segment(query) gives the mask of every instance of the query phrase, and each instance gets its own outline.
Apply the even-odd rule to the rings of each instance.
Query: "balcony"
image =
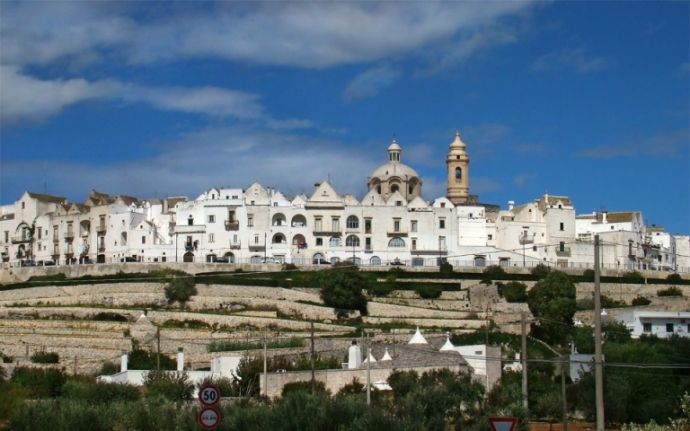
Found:
[[[314,230],[313,233],[314,236],[321,236],[338,237],[342,236],[342,233],[338,231],[332,231],[318,230]]]
[[[265,242],[261,241],[261,242],[250,243],[248,246],[250,252],[251,251],[262,251],[266,249],[266,245]]]
[[[426,256],[436,256],[447,255],[448,253],[447,249],[445,248],[440,248],[442,249],[437,249],[433,250],[429,249],[415,249],[411,250],[411,254],[413,255]]]
[[[105,245],[102,244],[98,246],[98,252],[102,253],[103,252],[104,252],[106,248]]]
[[[206,225],[176,225],[174,229],[174,233],[177,234],[206,233]]]
[[[223,223],[225,224],[225,229],[228,231],[235,231],[239,230],[239,221],[233,221],[227,220]]]
[[[230,244],[230,249],[240,249],[241,247],[241,242],[239,241],[231,241]]]
[[[74,232],[69,230],[64,233],[64,239],[66,240],[70,240],[74,238]]]
[[[105,224],[101,224],[96,227],[96,232],[100,234],[100,233],[104,233],[108,230],[107,229]]]
[[[556,251],[556,256],[561,257],[570,257],[571,255],[571,251],[569,247],[564,247],[566,248],[558,249]]]
[[[408,232],[407,231],[397,230],[391,230],[393,231],[388,231],[387,234],[388,237],[406,237],[408,236]]]
[[[534,242],[534,238],[532,237],[528,237],[520,236],[520,237],[519,241],[520,245],[533,244]]]
[[[16,237],[12,238],[12,244],[16,244],[27,243],[31,241],[31,238],[27,236],[22,236],[24,237]]]

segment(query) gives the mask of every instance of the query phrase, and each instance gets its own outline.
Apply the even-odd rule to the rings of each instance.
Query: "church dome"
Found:
[[[371,175],[372,178],[377,178],[382,181],[386,180],[392,177],[399,177],[403,179],[407,178],[418,177],[417,173],[414,169],[407,165],[399,162],[388,162],[378,167]]]
[[[386,162],[375,169],[369,178],[368,185],[369,190],[374,190],[385,198],[396,192],[400,192],[408,201],[421,194],[421,180],[415,170],[409,166],[401,162],[401,156],[402,150],[395,137],[387,149],[388,156]]]

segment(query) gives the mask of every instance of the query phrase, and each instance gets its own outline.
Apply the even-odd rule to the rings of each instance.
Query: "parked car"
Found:
[[[389,265],[394,266],[405,266],[405,263],[401,261],[397,258],[390,262],[389,261]]]

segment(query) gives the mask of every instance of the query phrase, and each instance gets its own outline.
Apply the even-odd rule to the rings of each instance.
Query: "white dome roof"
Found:
[[[372,178],[376,177],[382,180],[387,179],[394,176],[397,176],[403,179],[415,177],[419,178],[418,174],[414,169],[407,165],[399,162],[388,162],[378,167],[371,175]]]

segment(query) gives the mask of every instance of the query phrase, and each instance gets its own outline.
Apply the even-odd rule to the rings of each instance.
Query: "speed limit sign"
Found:
[[[217,386],[210,384],[206,384],[201,386],[199,390],[198,395],[199,400],[204,406],[208,407],[216,405],[220,401],[221,395],[219,388]]]

